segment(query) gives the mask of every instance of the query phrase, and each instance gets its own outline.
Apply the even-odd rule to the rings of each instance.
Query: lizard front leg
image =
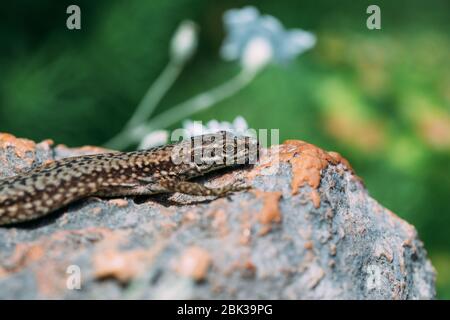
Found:
[[[232,192],[245,190],[250,187],[244,185],[235,183],[226,185],[222,187],[213,188],[211,187],[207,187],[199,183],[192,182],[188,181],[182,181],[174,179],[166,179],[159,182],[160,185],[168,192],[177,192],[185,194],[200,196],[224,196]]]

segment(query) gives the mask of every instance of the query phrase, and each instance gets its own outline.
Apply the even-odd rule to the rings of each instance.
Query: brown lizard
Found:
[[[177,192],[193,195],[212,196],[222,196],[248,187],[234,183],[217,188],[211,188],[188,180],[225,167],[255,163],[258,157],[259,145],[256,139],[242,136],[235,136],[230,133],[222,132],[194,137],[177,143],[151,149],[131,152],[120,152],[81,156],[63,159],[41,166],[23,174],[0,180],[0,225],[22,222],[41,217],[61,208],[75,201],[91,196],[111,197],[122,196],[150,195],[158,193]]]

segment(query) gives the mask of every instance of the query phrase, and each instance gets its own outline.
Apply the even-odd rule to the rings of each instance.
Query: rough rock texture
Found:
[[[252,168],[225,171],[208,178],[211,185],[220,185],[244,176],[255,189],[219,199],[176,195],[138,198],[102,199],[92,198],[81,201],[40,220],[12,227],[0,227],[0,299],[19,298],[146,298],[150,299],[179,298],[368,299],[429,299],[435,296],[434,280],[435,274],[414,228],[370,198],[360,179],[355,175],[347,162],[336,153],[328,152],[301,141],[288,141],[280,146],[272,147],[258,165]],[[74,149],[54,145],[48,140],[37,143],[0,133],[0,179],[54,159],[81,154],[101,152],[99,148],[89,147]],[[81,290],[72,290],[75,278],[81,271]]]

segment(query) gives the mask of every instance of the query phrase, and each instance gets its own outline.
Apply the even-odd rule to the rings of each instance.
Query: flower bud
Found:
[[[194,53],[197,47],[197,25],[193,22],[188,20],[182,22],[176,31],[172,38],[170,48],[170,52],[172,59],[180,62],[184,62],[190,59]]]

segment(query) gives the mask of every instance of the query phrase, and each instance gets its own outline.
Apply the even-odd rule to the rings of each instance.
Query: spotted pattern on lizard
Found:
[[[42,217],[75,201],[91,196],[109,197],[147,195],[169,192],[180,192],[186,194],[223,196],[230,192],[241,190],[247,187],[237,184],[232,184],[217,188],[210,188],[188,180],[225,167],[255,163],[259,153],[259,145],[257,140],[249,137],[236,136],[224,131],[195,137],[177,143],[151,149],[129,152],[119,152],[80,156],[55,161],[19,175],[0,180],[0,225],[22,222]]]

